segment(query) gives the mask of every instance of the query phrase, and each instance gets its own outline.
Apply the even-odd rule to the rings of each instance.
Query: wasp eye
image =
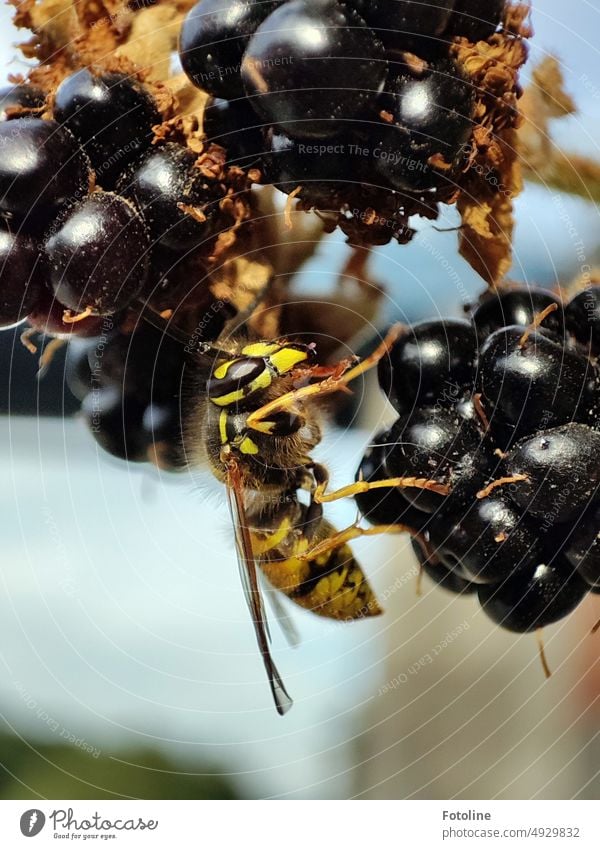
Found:
[[[213,376],[207,383],[207,391],[210,398],[222,397],[245,388],[260,376],[265,370],[264,359],[247,357],[227,363],[217,368]]]

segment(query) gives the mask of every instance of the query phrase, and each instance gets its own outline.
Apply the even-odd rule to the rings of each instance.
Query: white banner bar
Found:
[[[362,849],[376,845],[398,847],[414,846],[431,847],[481,846],[514,847],[567,847],[571,849],[597,849],[600,845],[599,807],[597,802],[553,801],[440,802],[436,801],[237,801],[33,801],[0,801],[0,846],[4,849],[28,846],[37,847],[66,845],[67,841],[81,845],[112,845],[122,847],[236,847],[268,849],[308,849],[327,846]]]

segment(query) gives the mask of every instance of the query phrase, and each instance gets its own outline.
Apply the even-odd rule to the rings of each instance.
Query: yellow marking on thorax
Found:
[[[259,342],[257,343],[253,343],[246,346],[241,350],[243,355],[253,357],[267,357],[279,350],[280,345],[276,343]]]
[[[279,374],[285,374],[292,370],[297,365],[301,362],[307,360],[308,356],[307,352],[291,348],[283,348],[276,353],[271,355],[270,362]]]
[[[240,441],[238,448],[242,454],[255,455],[259,453],[259,449],[256,444],[250,437],[246,436]]]
[[[272,380],[272,375],[266,367],[265,370],[252,381],[249,385],[247,394],[250,394],[255,391],[266,388],[271,384]]]
[[[219,428],[221,444],[223,445],[227,444],[228,440],[227,431],[227,422],[228,414],[226,410],[222,410],[219,417]]]
[[[244,389],[236,390],[226,395],[218,397],[211,397],[209,401],[220,407],[230,406],[239,401],[244,400]]]
[[[266,367],[262,373],[246,386],[222,396],[214,396],[210,398],[211,402],[220,407],[230,406],[238,402],[243,400],[254,392],[268,387],[272,381],[272,375]]]

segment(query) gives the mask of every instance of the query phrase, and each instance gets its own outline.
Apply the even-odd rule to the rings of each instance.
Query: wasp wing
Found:
[[[258,644],[266,671],[277,711],[283,715],[292,707],[293,701],[287,692],[270,652],[268,626],[258,580],[258,571],[245,514],[242,489],[235,473],[230,471],[228,476],[227,495],[235,532],[236,546],[241,579],[246,600],[252,619]]]
[[[301,636],[292,618],[283,603],[280,596],[280,591],[274,588],[265,576],[261,572],[260,577],[263,585],[264,593],[268,599],[274,616],[289,645],[295,649],[301,642]]]

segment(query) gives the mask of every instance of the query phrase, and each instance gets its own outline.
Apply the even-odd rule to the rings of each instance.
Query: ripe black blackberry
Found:
[[[507,630],[523,632],[541,628],[569,614],[590,590],[600,590],[600,559],[596,544],[600,536],[600,392],[594,355],[597,291],[594,287],[576,295],[563,309],[551,292],[515,288],[484,300],[471,315],[471,322],[439,321],[422,323],[406,330],[379,369],[380,385],[400,417],[381,441],[387,452],[369,453],[363,461],[360,478],[390,485],[356,494],[357,505],[372,524],[399,512],[398,504],[405,498],[418,518],[411,527],[426,540],[430,551],[415,542],[415,551],[424,570],[437,582],[456,592],[470,592],[478,585],[478,597],[487,615]],[[577,320],[583,309],[591,317],[586,324]],[[446,384],[456,387],[453,393],[443,391]],[[378,500],[384,508],[383,515],[377,514]]]
[[[25,117],[0,123],[0,209],[3,214],[25,222],[28,229],[41,218],[41,227],[48,226],[57,210],[78,198],[83,198],[88,193],[92,176],[88,159],[71,133],[54,121]]]
[[[153,244],[158,244],[176,251],[186,251],[208,239],[212,232],[212,225],[218,213],[218,203],[225,190],[215,181],[208,181],[195,166],[196,158],[192,151],[181,145],[172,142],[148,151],[135,166],[121,175],[117,187],[120,194],[133,202],[140,212],[148,227]]]
[[[227,99],[243,96],[244,92],[239,72],[245,49],[251,36],[262,22],[277,6],[281,5],[282,0],[202,0],[189,11],[181,29],[179,45],[179,54],[183,69],[193,83],[216,97]]]
[[[45,270],[34,240],[25,234],[15,233],[0,227],[0,328],[8,327],[24,319],[38,303],[45,281]]]
[[[58,300],[68,308],[77,313],[88,311],[93,314],[102,315],[114,313],[128,306],[140,292],[148,276],[150,240],[144,223],[133,205],[116,194],[98,191],[68,209],[58,223],[58,229],[46,240],[45,249],[48,259],[50,283]]]
[[[262,122],[245,99],[233,100],[211,97],[205,107],[203,114],[203,131],[207,144],[217,144],[226,149],[228,164],[247,169],[260,165],[260,156],[265,150],[265,143],[261,130]]]
[[[477,585],[446,566],[439,560],[436,554],[426,555],[421,544],[413,539],[411,543],[413,551],[422,570],[434,583],[451,593],[461,595],[467,595],[477,592]]]
[[[251,105],[266,122],[274,125],[291,137],[324,139],[340,133],[348,123],[374,104],[387,76],[387,66],[382,45],[360,16],[347,6],[334,0],[289,0],[270,15],[252,36],[242,60],[241,74]],[[276,57],[283,57],[284,61],[276,61]]]
[[[417,405],[453,405],[467,392],[471,393],[475,384],[478,349],[477,337],[470,321],[452,320],[423,322],[409,327],[387,357],[381,360],[379,366],[379,384],[398,412],[408,412]]]
[[[67,362],[67,382],[74,395],[81,400],[84,419],[101,447],[115,457],[136,462],[151,461],[163,468],[174,471],[182,468],[180,393],[186,359],[183,346],[152,326],[142,322],[131,333],[118,326],[98,338],[78,342]]]
[[[429,64],[428,69],[415,72],[411,67],[404,67],[389,80],[377,103],[377,119],[368,123],[365,128],[365,138],[371,148],[372,170],[381,183],[399,191],[408,192],[431,190],[443,184],[452,186],[457,177],[457,170],[463,162],[465,150],[472,131],[474,92],[472,86],[454,62],[444,60]]]
[[[435,218],[437,202],[454,202],[464,173],[473,163],[475,123],[482,121],[490,102],[500,104],[499,92],[494,89],[488,102],[481,79],[465,75],[465,62],[456,58],[473,41],[489,38],[497,28],[505,8],[505,0],[495,0],[482,12],[469,0],[434,0],[426,4],[405,0],[288,0],[284,2],[229,2],[224,15],[224,0],[203,0],[191,9],[180,32],[180,56],[183,68],[193,84],[214,96],[205,113],[206,137],[227,147],[229,161],[247,169],[260,167],[262,180],[297,198],[300,209],[319,209],[337,215],[337,224],[353,241],[380,245],[394,238],[403,243],[413,236],[407,220],[413,213]],[[515,74],[525,55],[511,54],[508,88],[501,97],[508,114],[497,118],[500,136],[514,121],[516,110],[508,104],[519,95]],[[262,146],[254,127],[262,124],[267,140]],[[373,209],[389,224],[380,229]],[[306,141],[316,143],[316,152],[304,150]],[[364,208],[364,220],[349,211]],[[506,34],[507,50],[516,30]]]
[[[90,159],[98,181],[105,188],[113,188],[116,180],[125,167],[132,162],[139,153],[150,146],[153,136],[152,127],[161,123],[161,116],[152,98],[146,89],[134,79],[119,73],[108,73],[84,68],[65,78],[56,90],[53,111],[55,119],[70,130],[83,146]]]

